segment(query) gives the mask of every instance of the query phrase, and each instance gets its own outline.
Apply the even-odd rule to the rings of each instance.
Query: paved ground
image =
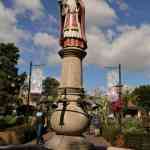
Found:
[[[104,139],[103,137],[98,137],[100,136],[96,137],[93,135],[86,135],[86,137],[89,142],[94,144],[95,146],[96,144],[97,150],[99,150],[99,147],[102,147],[101,150],[102,148],[103,150],[103,146],[105,150],[106,148],[105,147],[108,147],[107,150],[131,150],[129,149],[125,149],[121,148],[111,147],[111,144]],[[47,133],[43,136],[44,138],[44,140],[45,142],[51,138],[54,134],[53,132],[49,132]],[[30,144],[36,144],[36,140],[32,140],[34,141],[30,142]]]
[[[43,135],[43,137],[45,142],[51,138],[54,134],[53,132],[49,132]],[[29,144],[36,144],[36,140],[32,140],[34,141],[29,142]]]
[[[103,138],[104,137],[98,137],[100,136],[96,137],[93,135],[88,136],[90,135],[86,135],[86,137],[89,142],[94,144],[95,145],[103,145],[110,146],[112,145]],[[50,132],[46,133],[43,137],[45,142],[51,138],[54,134],[53,132]],[[36,140],[32,140],[34,141],[28,142],[31,144],[36,144]]]
[[[106,150],[132,150],[130,149],[118,148],[114,147],[108,147],[108,149]]]
[[[95,137],[94,135],[89,135],[91,136],[87,135],[86,138],[89,142],[94,144],[95,145],[104,145],[108,147],[109,146],[111,146],[111,144],[104,139],[104,138],[99,136]]]
[[[103,147],[104,146],[102,145],[107,146],[107,150],[129,150],[131,149],[126,149],[122,148],[112,147],[111,144],[102,137],[98,137],[100,136],[96,137],[93,135],[85,137],[87,138],[87,140],[95,145],[96,145],[97,149],[98,150],[99,150],[99,147]]]

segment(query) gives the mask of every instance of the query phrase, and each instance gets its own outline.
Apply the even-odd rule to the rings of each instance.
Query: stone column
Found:
[[[86,52],[85,51],[78,48],[68,48],[60,51],[59,54],[61,56],[62,60],[62,75],[61,82],[59,90],[59,96],[58,107],[51,117],[51,124],[54,131],[59,134],[72,135],[72,136],[77,135],[81,135],[85,131],[88,126],[89,122],[87,113],[83,111],[82,107],[80,107],[80,103],[82,103],[81,99],[84,93],[84,91],[82,85],[82,61],[85,56],[86,56]],[[66,99],[63,98],[65,97]]]
[[[48,145],[47,147],[52,149],[55,150],[74,150],[76,146],[77,148],[75,149],[80,150],[86,150],[90,149],[91,146],[82,135],[82,133],[86,130],[89,125],[89,118],[87,113],[85,112],[80,104],[82,103],[82,97],[84,93],[84,91],[82,85],[82,61],[85,56],[86,56],[86,52],[84,50],[77,48],[63,48],[59,53],[62,59],[62,71],[61,82],[59,90],[59,94],[58,107],[53,113],[51,117],[51,126],[56,135],[47,143]],[[58,144],[61,143],[60,145]]]
[[[58,93],[59,93],[59,97],[57,102],[58,106],[51,116],[51,127],[56,134],[52,138],[47,144],[47,147],[53,150],[86,150],[90,149],[90,145],[82,135],[89,125],[89,117],[85,109],[85,105],[82,101],[82,97],[84,93],[82,82],[83,82],[82,75],[82,61],[86,54],[85,50],[87,47],[87,43],[85,35],[85,9],[84,4],[82,0],[61,0],[60,2],[59,0],[61,19],[61,29],[60,44],[63,49],[58,52],[62,60],[62,70],[60,87]]]
[[[60,51],[59,54],[61,56],[62,60],[62,70],[61,81],[59,91],[59,95],[64,95],[64,92],[66,92],[66,95],[69,96],[73,95],[74,98],[73,98],[74,101],[76,96],[76,100],[81,97],[84,93],[82,82],[83,77],[82,68],[82,61],[85,56],[86,56],[86,52],[84,50],[77,48],[73,48],[69,47],[71,48],[67,48]],[[73,99],[70,98],[67,100],[70,101]]]

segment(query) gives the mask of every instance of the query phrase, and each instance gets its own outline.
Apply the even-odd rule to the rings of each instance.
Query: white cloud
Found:
[[[139,27],[126,25],[118,25],[118,18],[114,10],[108,5],[106,1],[102,0],[85,0],[86,12],[86,23],[87,29],[86,29],[88,45],[88,53],[86,61],[90,64],[105,65],[111,65],[120,63],[126,66],[130,69],[142,69],[150,66],[150,43],[149,45],[150,37],[150,24],[144,25],[144,24]],[[14,0],[14,5],[15,10],[6,8],[3,5],[0,1],[0,42],[13,42],[18,43],[22,39],[26,39],[30,36],[27,32],[17,28],[17,23],[16,14],[23,13],[27,10],[31,10],[33,14],[31,17],[35,18],[40,17],[43,12],[43,8],[42,4],[40,0]],[[53,64],[57,63],[61,60],[58,55],[59,47],[58,39],[51,35],[45,32],[40,32],[34,34],[33,41],[34,45],[41,48],[40,52],[36,51],[40,55],[41,53],[42,60],[46,60],[49,64]],[[115,24],[117,31],[116,31],[111,28]],[[105,33],[102,29],[103,27],[108,29]],[[49,19],[54,19],[53,17]]]
[[[48,34],[49,33],[44,33],[38,32],[40,33],[36,33],[33,39],[35,45],[40,46],[46,48],[56,47],[55,46],[57,47],[58,45],[58,40],[54,37],[53,36]]]
[[[111,31],[111,36],[110,33],[110,29],[108,33],[107,32],[107,36],[102,32],[101,28],[105,27],[109,27],[117,23],[118,18],[114,10],[108,5],[106,1],[102,0],[93,0],[91,1],[85,0],[86,14],[86,18],[87,30],[86,28],[88,47],[88,51],[87,49],[88,55],[86,61],[87,63],[98,64],[102,65],[108,62],[106,55],[107,55],[106,53],[110,48],[111,45],[110,45],[109,41],[113,38],[112,35],[112,34],[114,35],[115,33]]]
[[[60,59],[57,53],[59,50],[60,49],[58,43],[58,38],[57,40],[54,36],[47,34],[49,33],[43,33],[39,32],[38,34],[37,32],[33,38],[33,41],[36,46],[39,47],[40,45],[41,49],[41,55],[43,55],[42,61],[46,60],[48,63],[52,65],[52,64],[56,64],[60,62]]]
[[[26,33],[25,35],[25,31],[22,30],[17,28],[16,23],[17,25],[17,22],[15,14],[13,10],[11,9],[5,8],[3,4],[2,3],[1,1],[0,4],[0,42],[14,42],[16,43],[23,38],[25,38],[30,35],[26,32]]]
[[[87,27],[86,31],[87,35],[88,47],[87,51],[88,53],[86,60],[87,63],[92,64],[96,64],[100,66],[115,65],[119,63],[123,64],[125,66],[129,69],[135,70],[142,69],[146,68],[150,66],[150,43],[149,45],[150,37],[150,24],[144,25],[144,24],[139,27],[126,25],[119,25],[118,20],[118,18],[113,9],[108,5],[106,1],[102,0],[95,0],[89,1],[85,0],[86,10],[86,15]],[[123,3],[120,3],[120,5],[123,9],[123,10],[127,9],[127,4]],[[117,30],[116,32],[112,27],[113,24]],[[107,27],[107,31],[103,31],[103,26],[106,30]]]
[[[138,28],[134,27],[129,27],[124,30],[123,31],[120,36],[113,41],[112,47],[114,59],[112,60],[114,63],[119,62],[126,65],[130,68],[139,69],[141,69],[149,67],[150,63],[150,45],[149,40],[150,42],[150,25],[140,25],[142,26]]]
[[[61,59],[58,54],[57,52],[53,53],[50,52],[47,57],[48,63],[48,64],[52,65],[59,64],[61,63]],[[56,50],[59,51],[59,49]]]
[[[139,69],[143,69],[149,67],[150,63],[150,42],[149,44],[150,38],[150,25],[140,25],[142,26],[138,28],[134,26],[133,27],[127,26],[118,27],[118,32],[120,32],[118,36],[111,41],[107,39],[107,35],[97,29],[98,30],[89,34],[88,35],[88,41],[89,45],[88,54],[88,60],[86,60],[90,63],[101,65],[111,65],[120,63],[127,67],[129,69],[137,70]]]
[[[37,10],[37,9],[41,9],[42,8],[41,3],[41,1],[39,0],[31,0],[33,1],[29,0],[24,0],[26,1],[22,0],[14,0],[16,6],[21,7],[28,9]]]
[[[14,8],[16,9],[14,9],[17,14],[23,14],[28,10],[32,12],[31,19],[33,20],[38,18],[42,16],[40,15],[43,15],[43,6],[41,0],[14,0]]]
[[[88,1],[90,0],[85,0],[86,14],[87,33],[88,37],[88,42],[91,48],[89,48],[92,52],[94,46],[101,48],[107,47],[105,46],[109,43],[107,43],[107,40],[105,36],[98,28],[101,27],[106,27],[111,26],[116,23],[117,19],[118,19],[116,15],[114,10],[111,8],[109,6],[104,0],[96,0]],[[47,59],[49,63],[50,64],[54,64],[60,62],[61,59],[60,58],[57,53],[59,50],[58,40],[52,36],[47,34],[48,33],[38,33],[34,36],[33,40],[35,45],[40,46],[47,49],[48,56]],[[93,55],[96,55],[98,53],[97,49],[95,49]],[[100,42],[99,39],[103,39],[103,42]],[[92,63],[93,61],[93,60],[89,62]],[[95,58],[98,60],[99,60],[99,58]],[[94,8],[94,12],[93,14],[93,10]],[[96,41],[96,45],[95,45],[95,41]],[[104,54],[101,55],[105,55],[105,52]],[[95,64],[95,60],[94,59],[94,62]],[[97,35],[96,37],[94,36]]]
[[[117,17],[114,10],[107,4],[105,0],[85,0],[86,13],[86,17],[87,27],[90,28],[88,27],[99,26],[104,27],[112,25],[115,23],[116,23]]]
[[[101,32],[101,31],[97,29],[97,31],[95,28],[95,31],[93,31],[87,34],[88,47],[87,54],[88,52],[87,57],[87,63],[94,64],[102,65],[106,65],[107,64],[109,60],[109,56],[107,56],[111,54],[108,52],[111,48],[111,45],[107,39],[105,34]]]
[[[116,0],[116,2],[121,10],[126,11],[128,11],[128,7],[127,3],[124,2],[124,0]]]
[[[59,76],[55,76],[55,79],[60,82],[61,81],[61,77]]]
[[[18,65],[25,65],[27,63],[21,58],[19,58]]]

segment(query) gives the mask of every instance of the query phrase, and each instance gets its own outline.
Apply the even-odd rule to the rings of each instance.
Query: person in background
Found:
[[[46,123],[45,120],[45,113],[43,111],[42,106],[38,106],[37,109],[37,111],[35,113],[34,122],[36,129],[37,143],[38,144],[44,144],[44,140],[42,135],[43,135],[45,124]]]
[[[94,115],[92,119],[92,123],[94,127],[94,134],[95,136],[99,136],[102,135],[102,128],[100,118],[98,115]]]

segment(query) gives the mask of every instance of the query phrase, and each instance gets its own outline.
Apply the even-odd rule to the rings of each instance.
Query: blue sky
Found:
[[[150,84],[150,17],[149,13],[150,7],[150,0],[84,0],[86,9],[86,32],[88,44],[87,54],[88,54],[84,62],[84,67],[83,71],[84,77],[84,86],[87,91],[91,91],[97,87],[106,89],[107,83],[107,74],[109,70],[104,67],[107,66],[115,66],[121,63],[122,65],[123,78],[123,83],[130,86],[137,86],[143,84]],[[59,12],[57,0],[0,0],[0,42],[14,42],[21,49],[21,56],[18,67],[20,72],[29,71],[29,62],[32,60],[34,64],[47,64],[43,68],[43,72],[45,76],[53,76],[60,80],[61,72],[61,62],[57,53],[60,48],[58,44],[59,30]]]

